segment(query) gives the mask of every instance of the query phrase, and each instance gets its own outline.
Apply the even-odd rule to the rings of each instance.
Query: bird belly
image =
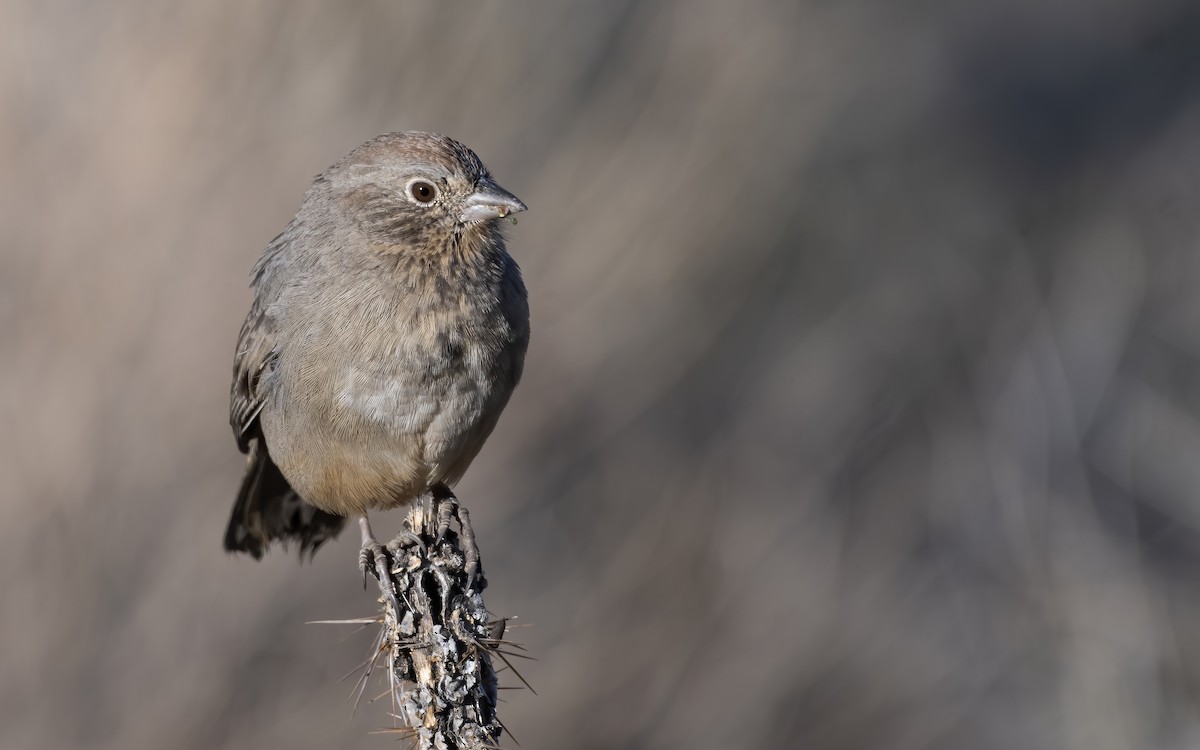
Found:
[[[351,367],[342,368],[325,409],[306,409],[306,424],[294,424],[286,431],[264,410],[263,424],[269,445],[284,444],[286,449],[272,448],[272,454],[284,475],[305,500],[323,510],[343,515],[360,514],[372,509],[388,509],[407,504],[440,482],[452,484],[465,472],[494,425],[507,395],[498,401],[489,377],[475,378],[467,371],[431,381],[409,370],[383,373]]]

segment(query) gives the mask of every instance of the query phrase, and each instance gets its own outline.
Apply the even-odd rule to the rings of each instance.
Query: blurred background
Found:
[[[522,669],[540,695],[509,690],[500,715],[524,748],[1192,748],[1200,746],[1200,109],[1200,6],[1187,0],[1020,0],[905,2],[382,0],[356,3],[6,0],[0,4],[0,658],[0,748],[381,748],[393,740],[367,733],[389,725],[385,701],[350,711],[341,677],[363,658],[371,635],[305,621],[370,615],[376,606],[358,578],[355,534],[323,548],[311,565],[277,551],[261,563],[225,555],[220,542],[243,463],[227,426],[228,381],[252,263],[294,212],[311,177],[365,139],[389,130],[434,129],[464,140],[531,209],[508,234],[531,291],[534,334],[523,384],[458,494],[471,509],[490,580],[489,608],[533,626],[511,631],[538,659]]]

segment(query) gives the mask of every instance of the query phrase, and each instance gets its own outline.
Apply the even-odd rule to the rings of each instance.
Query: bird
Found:
[[[224,549],[261,558],[274,543],[295,543],[309,558],[353,517],[361,528],[363,576],[384,557],[371,529],[368,513],[409,506],[429,494],[435,502],[457,502],[450,488],[463,476],[497,423],[521,377],[529,338],[529,305],[521,271],[507,250],[501,221],[528,207],[496,182],[477,154],[461,143],[441,134],[412,131],[381,134],[358,147],[313,179],[295,216],[266,247],[251,273],[252,303],[238,336],[230,397],[230,421],[238,448],[248,457],[224,538]],[[468,549],[468,566],[478,563],[478,550]],[[473,535],[464,522],[463,537],[473,545]]]

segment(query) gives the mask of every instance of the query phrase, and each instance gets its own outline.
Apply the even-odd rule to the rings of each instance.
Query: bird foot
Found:
[[[363,533],[362,546],[359,553],[359,566],[363,581],[364,589],[366,589],[368,572],[376,578],[379,583],[381,591],[392,606],[396,617],[400,618],[400,613],[404,611],[401,607],[392,575],[392,553],[375,539],[364,516],[359,520]]]
[[[366,588],[368,572],[378,580],[381,591],[391,605],[397,619],[405,611],[401,606],[396,591],[391,571],[392,565],[392,557],[390,551],[373,539],[368,542],[364,542],[359,554],[359,566],[363,579],[364,589]]]
[[[476,589],[482,591],[487,584],[480,569],[480,555],[475,536],[467,509],[463,507],[449,488],[443,485],[433,487],[432,496],[434,507],[434,513],[438,521],[435,546],[442,542],[449,528],[452,519],[457,520],[461,531],[460,536],[464,559],[464,568],[467,578],[467,590]]]
[[[362,575],[365,590],[368,578],[368,573],[378,579],[387,578],[390,570],[390,561],[387,549],[374,539],[364,543],[359,552],[359,568]]]

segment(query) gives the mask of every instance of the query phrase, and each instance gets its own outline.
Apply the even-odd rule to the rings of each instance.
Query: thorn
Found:
[[[370,734],[376,734],[380,735],[389,734],[403,734],[414,735],[418,732],[415,728],[407,727],[397,727],[395,728],[388,728],[377,730],[373,730],[367,733]]]
[[[520,658],[532,661],[538,661],[537,657],[534,657],[527,655],[503,651],[499,649],[492,649],[491,652],[494,653],[501,654],[514,657],[515,658]]]
[[[493,715],[494,720],[500,725],[505,734],[519,747],[521,746],[521,744],[504,723],[500,720],[498,716]]]
[[[369,700],[369,703],[373,703],[377,701],[386,695],[390,692],[390,688],[382,692],[373,698]]]
[[[503,652],[497,651],[495,653],[499,656],[504,663],[533,694],[537,695],[536,690],[532,688],[531,684],[527,681],[506,657]]]
[[[349,619],[337,620],[324,620],[306,621],[305,624],[358,624],[367,625],[377,623],[381,623],[383,620],[382,616],[378,616]]]
[[[486,639],[480,642],[490,650],[502,645],[524,651],[528,650],[524,645],[515,642],[499,639]]]
[[[373,661],[378,659],[379,654],[383,649],[383,632],[381,631],[374,641],[373,653],[367,657],[369,658],[357,666],[348,673],[338,680],[335,684],[339,684],[360,670],[366,668]]]

